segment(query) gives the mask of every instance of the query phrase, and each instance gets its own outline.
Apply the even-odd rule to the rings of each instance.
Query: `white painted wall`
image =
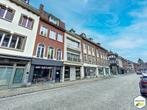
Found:
[[[0,54],[3,54],[14,55],[31,57],[33,53],[34,46],[37,33],[37,31],[39,23],[39,16],[36,15],[31,12],[30,12],[25,9],[24,9],[21,7],[13,3],[8,0],[0,0],[0,3],[12,8],[13,9],[15,10],[14,18],[13,18],[12,22],[9,22],[5,20],[1,19],[0,20],[0,29],[5,29],[3,30],[11,31],[13,33],[18,33],[18,34],[26,36],[27,38],[25,46],[24,51],[17,51],[9,49],[0,48]],[[22,13],[23,14],[24,14],[34,19],[34,23],[33,28],[34,29],[30,30],[26,28],[19,26],[19,21]]]

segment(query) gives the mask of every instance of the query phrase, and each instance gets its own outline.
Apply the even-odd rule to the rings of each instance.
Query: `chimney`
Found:
[[[44,5],[42,4],[40,4],[39,11],[42,12],[44,11]]]

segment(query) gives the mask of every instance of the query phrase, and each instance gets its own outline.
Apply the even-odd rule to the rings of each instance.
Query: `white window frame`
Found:
[[[63,42],[63,35],[60,33],[58,33],[57,36],[57,41],[62,42]],[[60,35],[61,38],[62,36],[62,40],[58,39]]]
[[[57,58],[55,59],[59,60],[58,58],[58,50],[61,50],[61,59],[59,59],[62,60],[62,49],[57,48],[56,52],[56,56]]]
[[[38,58],[44,58],[45,52],[45,50],[46,48],[44,43],[38,43],[36,51],[36,57]],[[38,48],[40,44],[44,45],[44,48],[43,57],[41,57],[41,55],[42,47],[40,52],[39,54],[39,57],[37,57],[38,49]]]
[[[48,56],[48,52],[50,52],[50,48],[53,48],[53,59],[49,58],[47,59],[54,60],[55,58],[55,48],[50,46],[48,47],[47,58]]]
[[[48,28],[47,28],[44,26],[40,26],[40,30],[39,34],[42,36],[47,37],[48,35]],[[43,32],[43,34],[40,33]],[[44,32],[45,32],[45,33],[44,34]]]
[[[51,30],[50,29],[49,38],[55,40],[56,40],[56,37],[57,33],[55,31]],[[55,34],[54,38],[52,37],[54,36],[50,35],[54,33]]]

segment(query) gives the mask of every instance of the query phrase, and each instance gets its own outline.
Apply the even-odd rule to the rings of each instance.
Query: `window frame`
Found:
[[[38,43],[36,51],[36,57],[39,58],[44,58],[45,52],[45,50],[46,48],[44,43]],[[39,56],[37,56],[39,47],[39,45],[43,45],[44,47],[42,48],[41,46],[41,49],[39,53]],[[42,49],[44,48],[43,57],[41,57]]]
[[[24,51],[25,45],[26,45],[26,41],[27,37],[21,35],[16,33],[10,34],[12,33],[0,30],[1,33],[3,33],[0,43],[0,48],[4,48],[14,50],[20,51]],[[11,47],[10,46],[12,42],[12,38],[13,39],[16,34],[16,38],[19,40],[21,37],[23,40],[23,42],[21,46],[21,49],[19,49],[17,48],[18,44],[18,40],[16,43],[15,41],[15,48]],[[10,35],[10,36],[7,46],[4,46],[2,45],[5,38],[7,34]]]
[[[63,34],[59,33],[57,35],[57,41],[62,42],[63,42],[64,37]],[[59,36],[62,37],[62,41],[58,39]]]
[[[50,30],[49,34],[49,38],[53,40],[56,40],[57,39],[57,35],[56,31]],[[55,38],[52,38],[51,36],[51,32],[54,32],[55,33],[55,37],[54,35]]]
[[[0,3],[0,6],[5,8],[5,9],[4,13],[2,17],[0,15],[0,19],[7,20],[5,21],[12,22],[15,14],[16,9],[15,11],[14,9],[10,7]],[[12,15],[11,19],[7,19],[6,16],[8,12],[8,10],[11,10],[13,15]]]
[[[42,25],[40,27],[39,35],[43,36],[43,37],[47,37],[48,36],[48,28]],[[44,29],[46,29],[47,32],[46,35],[43,35],[41,34],[41,29],[43,29],[44,32]],[[43,29],[43,28],[45,28]]]
[[[30,30],[32,30],[34,25],[34,21],[35,22],[33,18],[26,16],[28,15],[22,14],[21,14],[19,22],[19,26],[21,26]],[[23,25],[22,24],[23,17],[27,17],[27,18],[25,26]],[[33,20],[32,21],[32,26],[30,27],[28,27],[29,19]]]
[[[54,60],[55,58],[55,48],[51,46],[48,47],[48,48],[47,57],[49,60]],[[53,58],[51,59],[51,57],[48,57],[50,55],[48,55],[50,51],[50,48],[54,49],[53,50]]]
[[[58,48],[56,51],[56,59],[61,61],[62,59],[62,49]],[[61,53],[61,59],[58,59],[58,53],[59,49]]]

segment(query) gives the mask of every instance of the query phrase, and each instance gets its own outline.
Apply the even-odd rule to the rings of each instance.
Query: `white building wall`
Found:
[[[15,12],[12,22],[9,22],[5,20],[1,19],[0,20],[0,29],[2,29],[12,32],[10,33],[15,33],[19,34],[23,36],[26,36],[27,38],[25,45],[24,51],[17,51],[9,49],[0,48],[0,54],[6,54],[22,56],[31,57],[33,53],[34,46],[37,33],[37,31],[39,23],[39,16],[36,15],[31,12],[28,11],[19,6],[14,3],[13,3],[8,0],[0,0],[0,3],[12,8],[13,10],[14,8]],[[19,22],[21,15],[22,14],[27,15],[27,16],[32,18],[34,19],[34,23],[33,28],[34,29],[30,30],[21,26],[19,26]]]
[[[64,42],[64,61],[67,61],[67,45],[68,41],[67,43],[67,37],[72,39],[78,42],[80,42],[80,52],[81,50],[81,41],[78,39],[74,37],[67,33],[65,33]],[[80,55],[80,59],[82,59],[82,52]]]

